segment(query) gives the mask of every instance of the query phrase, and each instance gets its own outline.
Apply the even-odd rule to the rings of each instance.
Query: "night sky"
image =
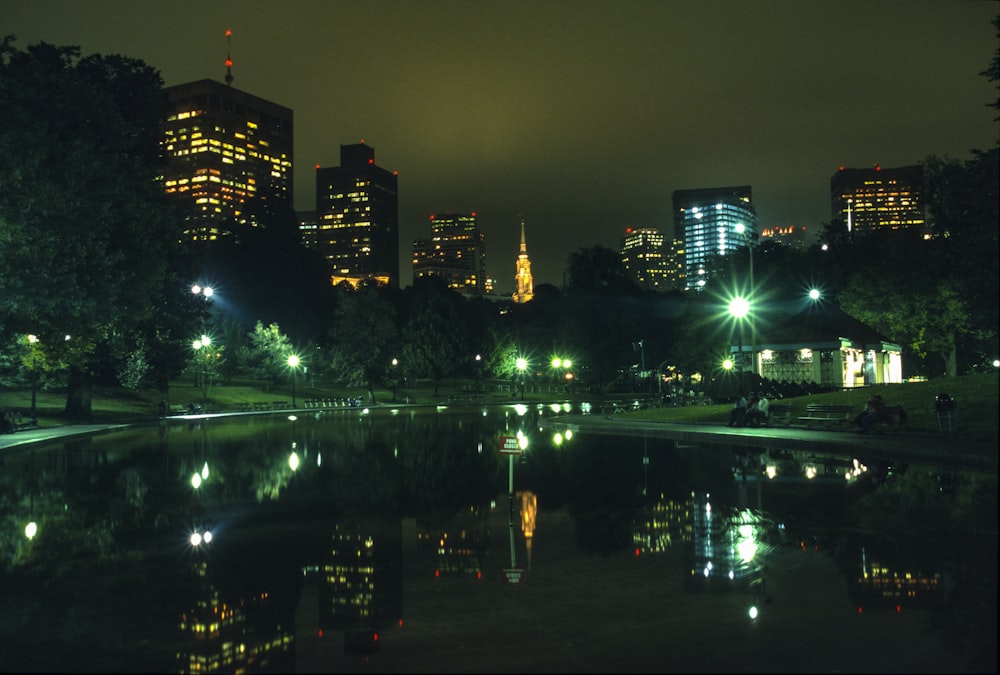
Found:
[[[371,2],[226,0],[193,2],[0,0],[0,35],[15,34],[19,50],[39,41],[81,47],[82,53],[120,54],[141,59],[160,71],[167,86],[207,78],[225,81],[226,29],[232,29],[233,86],[293,109],[295,117],[295,207],[314,210],[315,165],[338,166],[340,145],[365,141],[375,149],[377,165],[399,172],[401,281],[409,285],[411,240],[429,235],[429,213],[474,210],[488,241],[488,271],[501,293],[511,293],[523,216],[535,284],[561,284],[568,253],[595,244],[617,249],[626,227],[657,227],[671,234],[673,190],[750,184],[762,226],[797,225],[816,230],[830,218],[829,179],[838,167],[903,166],[933,154],[965,160],[971,149],[994,147],[998,137],[995,87],[982,76],[999,45],[991,21],[1000,11],[994,0],[689,1]]]

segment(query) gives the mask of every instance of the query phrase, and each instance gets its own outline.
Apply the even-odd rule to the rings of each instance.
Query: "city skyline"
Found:
[[[849,2],[830,5],[770,1],[758,3],[576,2],[481,4],[442,1],[360,7],[311,1],[276,6],[263,3],[129,3],[118,1],[16,3],[0,0],[6,34],[15,34],[18,49],[37,42],[80,46],[82,54],[118,54],[141,59],[161,72],[166,87],[204,79],[225,82],[226,30],[232,30],[233,87],[291,109],[295,115],[295,208],[310,211],[315,205],[315,166],[336,166],[341,145],[364,141],[378,150],[379,164],[399,175],[401,282],[408,284],[410,244],[424,235],[430,213],[476,211],[489,253],[488,271],[501,295],[512,291],[523,217],[535,284],[561,285],[567,255],[595,243],[616,250],[626,228],[654,228],[673,236],[672,192],[733,185],[751,185],[761,228],[803,226],[814,230],[830,219],[829,180],[838,167],[907,166],[933,154],[964,160],[972,149],[996,146],[996,87],[981,76],[996,52],[996,2]]]

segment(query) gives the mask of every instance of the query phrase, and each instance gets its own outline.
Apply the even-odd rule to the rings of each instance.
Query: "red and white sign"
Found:
[[[504,583],[512,585],[523,584],[526,579],[525,570],[517,568],[506,568],[502,570],[503,572],[503,579]]]
[[[505,455],[518,455],[523,453],[523,450],[520,446],[519,439],[515,436],[501,436],[499,444],[499,453]]]

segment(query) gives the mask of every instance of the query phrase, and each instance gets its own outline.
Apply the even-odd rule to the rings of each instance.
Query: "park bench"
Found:
[[[831,405],[807,404],[805,414],[798,417],[799,421],[811,425],[814,423],[821,423],[829,425],[840,426],[851,422],[854,414],[854,407],[849,405]]]
[[[176,415],[183,415],[188,413],[187,406],[182,405],[178,404],[170,405],[170,410],[171,414]]]
[[[26,420],[21,412],[16,412],[13,417],[12,424],[15,432],[38,427],[36,418],[31,417]]]
[[[270,403],[266,402],[253,402],[253,411],[266,411],[270,410]]]
[[[287,409],[290,407],[288,401],[272,401],[272,409],[277,410]]]
[[[769,404],[767,418],[765,422],[766,426],[789,426],[791,422],[791,414],[792,406],[787,404]]]
[[[251,404],[248,402],[237,402],[235,405],[236,410],[239,412],[249,412],[251,408]]]

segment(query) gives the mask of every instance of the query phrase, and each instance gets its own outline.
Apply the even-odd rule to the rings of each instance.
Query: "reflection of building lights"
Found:
[[[748,538],[740,541],[737,547],[737,551],[742,562],[747,563],[751,562],[755,557],[757,550],[757,545],[753,538]]]
[[[201,475],[202,479],[207,480],[207,479],[209,475],[209,468],[206,460],[201,470]]]
[[[300,461],[297,453],[293,451],[289,456],[288,460],[288,464],[292,471],[296,471],[298,469]]]
[[[192,475],[190,482],[194,489],[198,489],[202,483],[202,476],[197,472]]]

